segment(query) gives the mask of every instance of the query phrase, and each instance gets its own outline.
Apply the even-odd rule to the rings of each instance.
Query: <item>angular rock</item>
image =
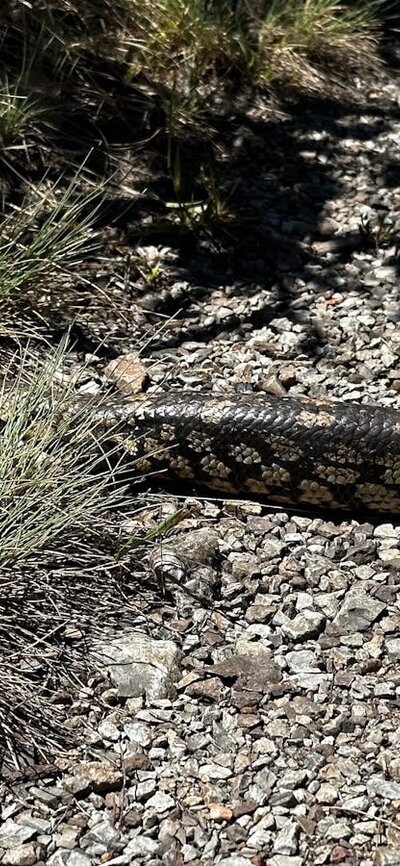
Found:
[[[301,787],[307,782],[308,778],[308,774],[307,770],[301,769],[296,770],[289,770],[284,773],[279,779],[279,788],[293,790],[297,788]]]
[[[299,650],[297,651],[288,652],[285,657],[289,667],[289,670],[294,673],[302,673],[319,672],[316,655],[312,650]]]
[[[318,636],[321,632],[325,623],[325,617],[322,613],[312,610],[304,610],[292,619],[285,621],[281,624],[282,631],[289,637],[296,641],[304,640]]]
[[[28,841],[36,835],[37,830],[31,827],[22,825],[15,822],[12,818],[8,818],[0,827],[0,848],[11,849]]]
[[[367,785],[368,791],[381,797],[387,800],[400,800],[400,783],[398,782],[387,780],[381,776],[375,775],[370,778]]]
[[[137,354],[132,352],[111,360],[104,369],[104,374],[108,381],[113,383],[121,393],[127,396],[138,394],[143,390],[148,378],[148,373],[140,362]]]
[[[122,770],[109,762],[103,761],[87,761],[74,765],[71,769],[71,774],[64,777],[63,782],[66,788],[76,794],[91,790],[100,794],[119,789],[123,782],[123,775]]]
[[[232,809],[228,806],[222,803],[209,802],[209,816],[211,820],[216,821],[222,821],[231,819],[233,814]]]
[[[188,685],[185,690],[185,693],[196,698],[209,700],[217,703],[221,702],[226,691],[221,681],[218,677],[212,677],[207,680],[198,680]]]
[[[400,659],[400,638],[392,637],[394,638],[386,638],[385,643],[387,651],[389,656],[395,659]]]
[[[143,857],[152,856],[150,855],[156,856],[162,844],[158,840],[152,839],[143,835],[138,836],[130,840],[124,850],[124,855],[128,855],[128,863],[132,863],[136,862],[133,858]]]
[[[97,823],[81,838],[80,843],[83,850],[87,849],[95,843],[99,844],[104,847],[105,852],[112,851],[121,851],[125,846],[126,841],[108,818],[101,820]]]
[[[66,862],[67,866],[91,866],[92,862],[93,862],[91,858],[82,851],[77,850],[69,852]]]
[[[386,608],[385,604],[374,598],[363,590],[358,589],[349,591],[346,595],[344,599],[340,610],[333,621],[333,625],[336,626],[340,633],[345,634],[362,631],[365,631],[378,617]]]
[[[29,842],[29,843],[17,845],[5,852],[1,861],[4,866],[33,866],[37,861],[37,854],[36,852],[38,847],[35,843]]]
[[[171,810],[175,805],[175,801],[172,796],[161,791],[157,791],[146,803],[146,809],[152,809],[158,814]]]
[[[288,855],[292,856],[296,854],[298,847],[298,837],[300,828],[298,824],[292,820],[288,820],[279,831],[276,836],[273,846],[273,854]]]
[[[170,640],[156,640],[145,634],[139,633],[126,633],[117,638],[113,638],[108,642],[104,641],[98,642],[94,645],[91,655],[98,668],[106,670],[111,680],[118,690],[119,695],[125,697],[136,697],[146,694],[148,701],[166,697],[174,691],[173,685],[180,677],[179,666],[182,654],[175,643]]]

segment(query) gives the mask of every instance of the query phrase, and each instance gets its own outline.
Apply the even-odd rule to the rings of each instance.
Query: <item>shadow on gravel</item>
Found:
[[[229,286],[229,296],[248,299],[266,289],[266,303],[254,313],[249,305],[248,319],[231,317],[230,327],[245,323],[259,327],[279,315],[304,323],[304,311],[296,308],[296,280],[304,281],[316,293],[334,289],[337,270],[363,252],[376,253],[377,239],[358,221],[358,230],[344,230],[329,212],[329,201],[349,195],[345,175],[353,176],[353,190],[356,195],[359,170],[369,159],[373,164],[374,172],[365,195],[354,198],[354,223],[358,218],[361,203],[372,207],[378,216],[388,208],[380,198],[376,174],[386,175],[386,189],[396,184],[398,165],[376,152],[371,159],[371,147],[378,136],[389,133],[400,116],[397,106],[361,105],[353,102],[299,97],[296,103],[264,118],[265,105],[249,103],[231,117],[209,117],[214,133],[211,148],[215,175],[220,173],[221,197],[227,201],[227,218],[218,220],[211,216],[204,226],[167,227],[161,216],[154,218],[148,231],[132,210],[129,224],[122,228],[129,243],[166,244],[178,253],[175,280],[187,280],[190,287],[175,299],[173,294],[160,294],[157,287],[146,290],[146,298],[153,293],[154,322],[158,315],[185,317],[185,312],[206,301],[217,286]],[[188,158],[182,160],[182,174],[187,173],[187,195],[194,189],[199,199],[206,197],[207,191],[196,187],[195,181],[201,174],[205,158],[200,141],[174,143]],[[147,189],[156,200],[171,201],[175,192],[165,172],[158,178],[147,177]],[[357,268],[355,276],[349,276],[341,290],[374,291],[363,283]],[[309,334],[304,343],[304,350],[310,355],[323,338],[310,325]],[[203,338],[208,338],[227,328],[225,322],[203,329]],[[202,325],[197,329],[189,321],[191,338],[201,339]],[[391,235],[384,246],[394,243]],[[363,143],[370,145],[365,155]]]
[[[127,307],[140,306],[143,331],[159,328],[160,318],[179,314],[180,326],[175,327],[173,340],[210,337],[227,328],[227,321],[206,326],[196,315],[216,287],[229,287],[230,298],[247,299],[265,289],[265,305],[232,315],[228,327],[246,324],[261,326],[280,314],[296,322],[305,312],[296,308],[296,280],[302,280],[316,292],[335,286],[337,264],[351,263],[355,254],[376,249],[374,237],[363,229],[345,231],[330,214],[329,202],[347,193],[343,175],[353,176],[355,192],[359,167],[365,163],[364,143],[370,147],[381,133],[389,134],[400,113],[397,105],[298,95],[278,108],[255,94],[231,93],[194,129],[170,136],[165,114],[166,94],[145,78],[128,83],[123,66],[101,61],[89,51],[85,60],[85,80],[72,76],[64,86],[54,81],[45,65],[32,74],[26,86],[30,97],[46,109],[43,148],[7,154],[2,175],[9,203],[20,204],[27,183],[37,183],[45,172],[50,181],[73,170],[86,159],[86,168],[99,177],[113,176],[113,181],[98,213],[98,224],[103,240],[105,257],[112,258],[113,248],[132,262],[125,290]],[[145,278],[135,266],[136,245],[170,246],[177,258],[154,282]],[[387,187],[398,185],[399,163],[374,153],[374,171],[385,175]],[[372,179],[365,198],[354,199],[355,218],[361,202],[379,208],[379,193]],[[310,326],[303,348],[310,355],[324,338]],[[381,50],[387,61],[398,67],[396,51],[389,41]],[[347,280],[345,289],[366,291],[357,274]],[[83,306],[87,305],[88,288],[82,284]],[[183,291],[174,292],[176,282],[187,282]],[[118,352],[123,351],[123,334],[118,333]],[[80,324],[75,301],[73,319]]]

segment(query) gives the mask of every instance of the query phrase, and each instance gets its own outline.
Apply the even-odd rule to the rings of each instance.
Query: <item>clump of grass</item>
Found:
[[[61,359],[60,352],[52,353],[42,369],[38,365],[28,374],[26,358],[21,373],[13,383],[11,390],[2,389],[0,412],[2,419],[0,459],[0,568],[18,562],[57,539],[58,535],[79,522],[88,530],[98,509],[103,507],[100,495],[108,481],[109,474],[96,471],[100,460],[94,439],[90,436],[93,422],[90,411],[85,417],[85,409],[78,416],[78,420],[68,411],[73,397],[72,389],[65,387],[57,397],[53,393],[55,375]],[[80,470],[89,456],[89,467],[87,473]]]
[[[0,151],[6,150],[23,142],[27,132],[32,133],[36,126],[37,121],[44,112],[38,105],[36,101],[24,93],[22,88],[17,85],[11,85],[6,76],[0,84]]]
[[[113,554],[118,545],[118,528],[113,525],[112,514],[123,505],[126,513],[129,503],[122,488],[115,483],[119,468],[111,470],[101,452],[101,437],[95,435],[91,407],[70,411],[76,399],[73,387],[56,380],[65,354],[62,346],[41,363],[25,351],[20,371],[10,388],[5,375],[0,403],[0,753],[14,756],[15,767],[24,751],[36,752],[37,759],[48,756],[54,745],[68,742],[68,728],[65,724],[65,707],[71,703],[71,691],[77,690],[84,665],[84,634],[110,615],[121,602]],[[122,603],[129,609],[129,599]]]
[[[327,69],[337,72],[338,62],[342,68],[370,69],[378,65],[376,45],[377,16],[385,0],[363,0],[350,5],[329,0],[239,0],[235,3],[224,0],[194,0],[190,4],[183,0],[145,0],[141,3],[130,0],[133,35],[127,41],[131,54],[130,71],[133,76],[144,72],[168,87],[170,100],[169,113],[183,115],[185,104],[193,110],[204,105],[217,81],[219,87],[234,74],[244,84],[263,86],[283,80],[300,83],[304,89],[313,89],[316,80],[320,84]]]
[[[259,29],[259,81],[296,83],[296,89],[311,90],[320,89],[329,73],[337,79],[351,69],[361,71],[378,70],[379,62],[376,48],[378,29],[378,13],[383,4],[382,0],[361,0],[350,5],[330,0],[288,0],[284,3],[274,0],[269,5]]]
[[[100,182],[96,189],[83,192],[80,187],[81,173],[77,173],[66,187],[62,185],[62,179],[56,184],[43,184],[33,187],[20,206],[10,206],[0,222],[0,300],[17,293],[25,292],[34,285],[39,285],[42,291],[49,279],[54,280],[56,274],[60,275],[79,261],[80,256],[92,249],[95,241],[94,221],[100,204],[103,186]]]
[[[119,63],[121,78],[127,73],[128,78],[148,81],[159,86],[170,124],[188,120],[207,104],[211,94],[234,79],[236,84],[264,86],[285,78],[297,81],[300,70],[302,86],[313,85],[313,78],[323,78],[322,71],[328,66],[333,73],[341,66],[371,69],[378,62],[374,41],[378,17],[386,12],[387,0],[356,0],[352,2],[329,0],[189,0],[104,0],[94,8],[93,3],[82,0],[78,7],[67,1],[53,0],[49,3],[20,4],[3,16],[4,43],[7,50],[7,27],[15,40],[19,36],[23,57],[35,56],[35,64],[51,69],[52,78],[68,84],[69,77],[89,84],[91,59],[101,58],[113,64],[115,75]],[[25,60],[24,64],[29,70],[31,65]]]
[[[147,2],[141,3],[131,0],[131,13],[136,32],[130,42],[130,48],[132,53],[131,74],[135,74],[151,67],[153,76],[172,86],[184,77],[187,91],[201,84],[202,79],[212,77],[216,74],[226,74],[234,68],[241,67],[244,72],[248,65],[249,42],[241,16],[233,11],[231,3],[205,5],[204,0],[195,0],[189,3],[184,0],[157,0],[153,3]]]

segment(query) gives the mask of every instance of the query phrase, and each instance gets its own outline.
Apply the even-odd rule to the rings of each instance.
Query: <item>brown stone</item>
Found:
[[[254,800],[248,799],[250,800],[245,800],[238,803],[232,808],[232,814],[235,819],[243,815],[248,814],[252,814],[256,809],[258,804]]]
[[[82,789],[87,788],[92,790],[97,793],[105,793],[108,791],[116,790],[123,784],[123,775],[121,770],[109,762],[93,761],[91,762],[80,762],[71,768],[72,776],[77,780],[79,779],[82,785]]]
[[[114,384],[123,395],[127,396],[134,395],[143,391],[148,377],[147,373],[140,362],[136,353],[129,353],[110,361],[104,370],[104,374],[108,380]]]
[[[330,855],[330,863],[343,863],[349,855],[349,849],[344,847],[340,845],[335,845],[332,849]]]
[[[231,820],[233,812],[231,808],[221,803],[211,802],[209,805],[209,815],[212,820],[217,821],[227,821]]]
[[[128,776],[133,772],[137,770],[146,770],[151,767],[151,763],[149,757],[143,753],[140,752],[126,756],[123,762],[125,771]]]
[[[218,702],[222,700],[225,694],[225,690],[221,680],[217,677],[213,677],[207,680],[200,680],[192,683],[185,689],[185,693],[193,697],[201,698],[205,698],[212,701]]]

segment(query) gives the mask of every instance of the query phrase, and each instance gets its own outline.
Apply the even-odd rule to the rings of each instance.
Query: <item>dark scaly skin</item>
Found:
[[[310,399],[282,398],[271,395],[236,395],[216,397],[196,392],[182,392],[143,397],[132,403],[116,403],[98,411],[97,418],[112,430],[112,438],[120,442],[136,459],[138,473],[183,479],[187,482],[189,494],[197,484],[229,494],[259,494],[272,504],[339,509],[363,509],[377,513],[400,513],[400,412],[388,408]]]

